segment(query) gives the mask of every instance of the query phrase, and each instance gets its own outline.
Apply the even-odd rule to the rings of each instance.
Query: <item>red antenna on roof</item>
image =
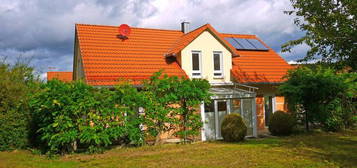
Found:
[[[118,29],[120,36],[120,38],[124,39],[128,39],[127,38],[129,35],[131,31],[131,28],[126,24],[121,24]]]

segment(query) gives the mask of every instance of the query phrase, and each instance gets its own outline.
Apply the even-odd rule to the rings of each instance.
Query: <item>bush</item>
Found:
[[[232,114],[226,115],[223,120],[221,128],[221,133],[223,137],[224,141],[231,142],[236,142],[244,140],[245,137],[247,133],[247,127],[243,121],[242,117],[238,114],[234,113]]]
[[[300,119],[305,122],[306,129],[308,132],[310,124],[321,126],[322,129],[329,131],[337,131],[344,128],[349,128],[354,125],[352,117],[356,114],[357,82],[357,73],[354,72],[348,73],[337,72],[330,68],[326,68],[318,65],[316,68],[312,68],[301,66],[300,67],[289,72],[287,76],[288,80],[279,87],[279,90],[283,96],[287,99],[290,111],[304,114],[304,118]]]
[[[33,110],[39,141],[43,150],[51,154],[62,154],[76,151],[78,145],[86,151],[91,152],[97,152],[116,141],[125,137],[129,138],[131,142],[138,143],[143,139],[140,137],[139,118],[130,116],[136,115],[136,111],[127,105],[131,100],[127,98],[136,94],[127,91],[134,88],[119,88],[115,91],[111,91],[107,89],[97,89],[82,82],[78,81],[71,83],[64,83],[57,80],[52,80],[41,86],[42,90],[35,95],[31,101],[31,106]],[[122,103],[124,99],[127,104]]]
[[[291,134],[295,125],[295,118],[290,114],[286,112],[282,111],[277,111],[272,114],[270,119],[269,122],[269,131],[270,131],[272,135],[278,135],[276,136],[283,135],[287,135]]]
[[[33,69],[25,64],[18,63],[12,66],[4,63],[0,63],[0,151],[5,150],[10,150],[19,148],[23,148],[29,145],[29,135],[30,119],[30,111],[28,106],[29,94],[36,90],[36,84],[38,80],[33,73]]]

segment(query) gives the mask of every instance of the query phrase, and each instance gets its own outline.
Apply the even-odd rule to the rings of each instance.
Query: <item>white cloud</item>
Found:
[[[206,23],[210,23],[221,31],[236,33],[269,33],[273,32],[288,33],[292,33],[297,30],[290,16],[283,14],[283,11],[291,9],[289,0],[257,0],[253,1],[239,0],[231,0],[219,1],[215,0],[197,1],[193,1],[175,0],[171,1],[161,0],[156,0],[151,4],[157,8],[157,12],[153,15],[145,19],[141,22],[140,26],[162,28],[162,27],[179,29],[179,22],[183,20],[191,21],[194,26],[199,26]]]
[[[41,80],[46,81],[47,79],[47,73],[45,71],[43,74],[42,72],[39,76],[39,77]]]

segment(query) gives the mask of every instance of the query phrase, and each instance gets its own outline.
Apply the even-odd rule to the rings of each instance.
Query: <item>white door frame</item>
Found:
[[[206,139],[204,127],[206,123],[205,122],[205,113],[204,102],[202,102],[200,106],[201,119],[203,124],[203,127],[201,129],[201,139],[202,141],[206,141]]]

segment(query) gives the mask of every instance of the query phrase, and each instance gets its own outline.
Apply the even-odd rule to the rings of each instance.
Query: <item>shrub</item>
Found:
[[[309,125],[312,124],[321,126],[324,130],[333,131],[337,131],[341,129],[350,127],[354,124],[352,118],[356,111],[357,85],[357,73],[354,72],[348,73],[337,72],[330,68],[326,68],[318,65],[316,68],[311,68],[302,66],[289,72],[286,78],[289,79],[279,87],[279,90],[284,96],[287,99],[290,111],[304,114],[304,118],[302,119],[305,123],[306,130],[309,130]]]
[[[124,100],[130,104],[130,99],[126,96],[133,96],[134,92],[130,95],[127,88],[119,88],[115,91],[110,91],[107,89],[97,89],[82,82],[78,81],[71,83],[64,83],[57,80],[52,80],[41,86],[42,90],[35,95],[31,101],[31,105],[34,115],[34,121],[37,128],[38,137],[44,151],[50,154],[62,154],[72,152],[76,150],[78,145],[86,151],[93,152],[101,151],[105,147],[122,138],[128,137],[131,142],[138,143],[143,139],[140,136],[140,129],[137,121],[137,117],[130,117],[137,113],[130,107],[122,102]],[[131,133],[136,133],[135,137]]]
[[[291,134],[296,123],[294,117],[290,114],[286,112],[282,111],[275,111],[271,116],[269,122],[269,131],[270,131],[272,135],[287,135]]]
[[[226,115],[223,120],[221,128],[221,133],[223,137],[224,141],[231,142],[236,142],[244,140],[245,137],[247,133],[247,127],[243,121],[242,117],[238,114],[234,113],[232,114]]]
[[[30,119],[30,111],[28,106],[29,94],[36,90],[36,84],[38,80],[33,73],[33,69],[25,64],[18,63],[12,66],[4,63],[0,63],[0,151],[5,150],[9,150],[19,148],[23,148],[29,145],[29,135]]]

